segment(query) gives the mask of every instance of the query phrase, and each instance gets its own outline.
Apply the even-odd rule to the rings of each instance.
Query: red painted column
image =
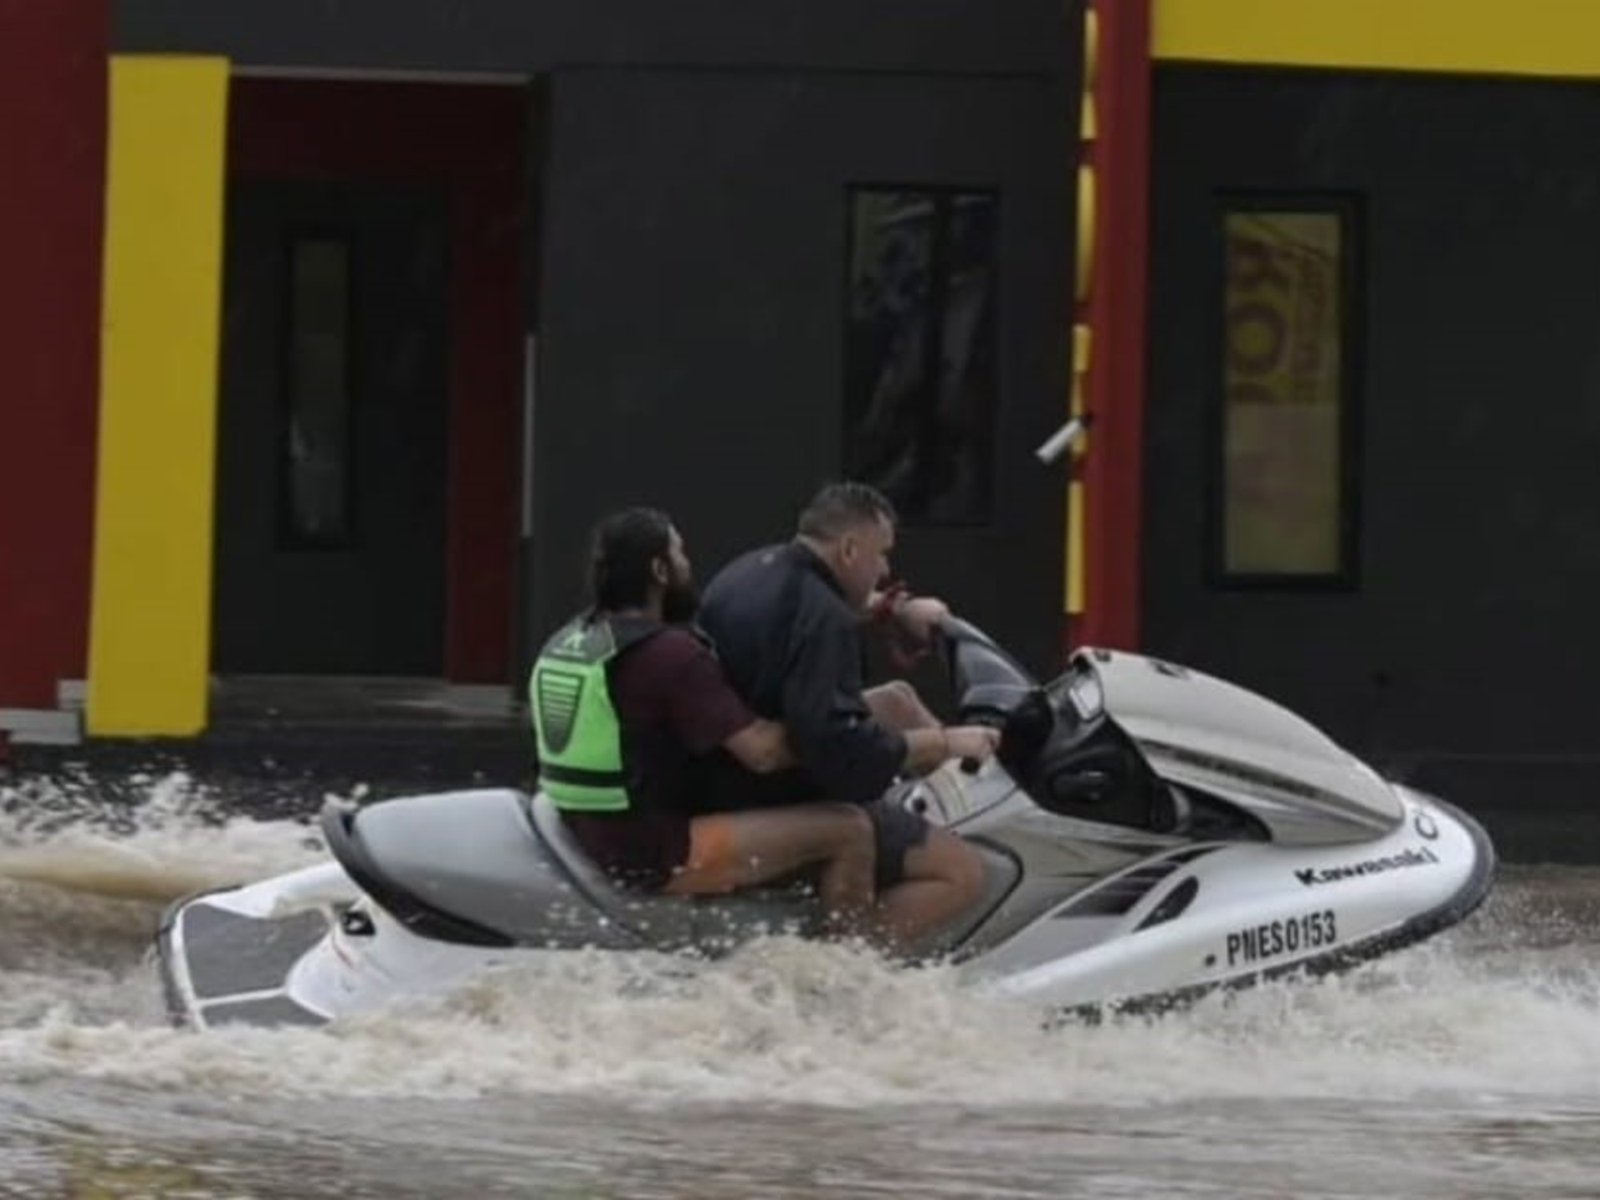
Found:
[[[109,37],[109,0],[0,0],[0,707],[55,708],[57,680],[85,675],[94,504]]]
[[[1094,85],[1099,135],[1089,151],[1096,173],[1095,267],[1088,307],[1092,336],[1087,403],[1094,422],[1082,470],[1085,487],[1085,610],[1071,639],[1079,643],[1129,649],[1139,647],[1142,609],[1141,561],[1145,391],[1146,385],[1151,63],[1150,56],[1151,0],[1093,0],[1099,23],[1099,67]]]

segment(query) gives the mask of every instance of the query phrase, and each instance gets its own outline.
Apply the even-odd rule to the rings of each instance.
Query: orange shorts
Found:
[[[696,895],[719,895],[731,892],[741,885],[743,865],[737,854],[736,821],[731,814],[713,814],[694,817],[690,822],[690,845],[687,861],[675,870],[663,890],[669,893]]]

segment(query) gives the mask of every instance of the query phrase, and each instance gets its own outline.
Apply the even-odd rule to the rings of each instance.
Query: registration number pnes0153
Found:
[[[1335,912],[1329,908],[1295,917],[1258,924],[1228,933],[1226,937],[1227,962],[1229,966],[1246,965],[1300,952],[1330,946],[1336,942],[1338,936]]]

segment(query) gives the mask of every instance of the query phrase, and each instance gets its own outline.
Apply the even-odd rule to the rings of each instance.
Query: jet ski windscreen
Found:
[[[1162,832],[1170,831],[1178,820],[1172,792],[1151,769],[1138,748],[1104,710],[1104,689],[1090,660],[1076,657],[1066,674],[1047,691],[993,641],[969,623],[951,617],[943,628],[962,721],[993,725],[1003,730],[998,759],[1029,797],[1046,810],[1078,819]]]

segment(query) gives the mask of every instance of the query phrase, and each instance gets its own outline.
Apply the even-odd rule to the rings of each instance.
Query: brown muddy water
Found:
[[[310,826],[234,816],[227,797],[200,794],[181,777],[147,780],[147,800],[133,811],[99,804],[92,778],[71,786],[18,781],[0,795],[0,1197],[696,1197],[1600,1197],[1600,869],[1510,867],[1484,911],[1446,937],[1338,980],[1275,986],[1203,1003],[1176,1016],[1046,1030],[1025,1008],[972,995],[944,970],[900,971],[851,951],[776,939],[695,971],[669,960],[583,955],[483,981],[440,1002],[324,1030],[180,1032],[167,1027],[149,947],[165,896],[315,862],[321,849]]]

